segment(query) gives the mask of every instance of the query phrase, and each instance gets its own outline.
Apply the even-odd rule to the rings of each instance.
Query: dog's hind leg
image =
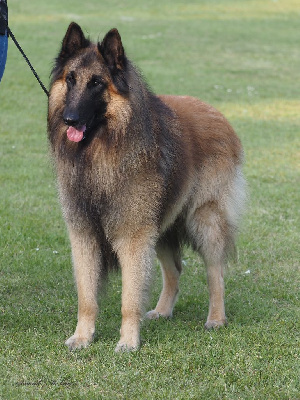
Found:
[[[151,319],[158,319],[160,315],[167,318],[172,316],[173,310],[177,297],[179,290],[179,279],[181,272],[182,268],[181,259],[181,252],[179,248],[175,249],[168,245],[164,243],[157,246],[157,256],[161,264],[161,268],[163,280],[163,288],[161,293],[157,304],[154,310],[149,311],[146,315],[146,318]]]
[[[233,240],[227,220],[224,212],[219,210],[217,204],[212,202],[204,205],[194,211],[188,218],[188,229],[194,246],[200,253],[203,257],[207,270],[207,276],[209,292],[209,312],[205,326],[207,329],[214,328],[227,324],[225,313],[224,296],[224,269],[226,262],[226,258],[227,252],[232,244]]]
[[[93,339],[95,328],[95,322],[98,311],[98,306],[97,299],[99,280],[100,275],[101,257],[100,249],[95,236],[90,232],[83,231],[79,232],[69,227],[69,233],[72,250],[74,272],[78,294],[78,320],[76,329],[74,335],[69,338],[66,343],[70,350],[78,349],[89,345]]]

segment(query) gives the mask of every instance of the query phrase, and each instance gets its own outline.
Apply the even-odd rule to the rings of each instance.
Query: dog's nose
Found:
[[[79,115],[75,112],[65,112],[63,116],[64,122],[66,125],[75,127],[76,126],[79,124]]]

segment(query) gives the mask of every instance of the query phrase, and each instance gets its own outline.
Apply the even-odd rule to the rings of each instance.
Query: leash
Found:
[[[18,42],[8,26],[7,27],[7,31],[10,38],[11,36],[11,38],[18,49],[24,58],[32,72],[35,77],[43,90],[47,96],[48,97],[49,97],[49,93],[45,86],[42,82],[37,73],[33,67],[25,53]]]
[[[16,39],[9,27],[7,25],[7,33],[10,38],[11,36],[11,38],[18,49],[27,63],[33,74],[37,80],[47,97],[49,97],[49,92],[46,88],[44,84],[42,82],[37,73],[33,67],[25,53]],[[3,17],[0,12],[0,16],[3,20],[5,18]]]

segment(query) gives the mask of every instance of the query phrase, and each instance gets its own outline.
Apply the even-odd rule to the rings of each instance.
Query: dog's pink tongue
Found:
[[[79,129],[73,128],[75,127],[70,126],[67,131],[67,136],[69,140],[75,142],[79,142],[83,139],[85,130],[86,130],[86,126],[84,126]]]

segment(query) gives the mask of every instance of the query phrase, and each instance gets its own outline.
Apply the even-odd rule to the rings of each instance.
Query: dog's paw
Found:
[[[139,348],[139,344],[133,345],[128,344],[120,340],[117,345],[115,349],[115,352],[130,352],[137,351]]]
[[[79,349],[85,348],[91,343],[93,338],[87,338],[75,335],[72,335],[68,340],[67,339],[65,343],[71,351]]]
[[[227,320],[225,319],[221,319],[223,320],[208,320],[205,324],[205,329],[209,330],[212,329],[217,329],[223,326],[226,326],[227,324]]]
[[[171,313],[168,311],[164,312],[160,312],[154,309],[150,311],[145,314],[145,319],[157,320],[161,317],[167,319],[172,318],[172,311]]]
[[[145,315],[145,319],[148,319],[155,320],[159,319],[160,315],[159,312],[156,311],[156,310],[152,310],[148,312]]]

